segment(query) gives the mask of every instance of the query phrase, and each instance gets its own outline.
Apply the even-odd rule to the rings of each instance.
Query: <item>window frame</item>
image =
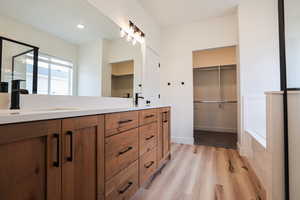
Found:
[[[60,66],[66,68],[71,69],[70,73],[68,73],[68,94],[63,94],[66,95],[73,95],[73,89],[74,69],[74,64],[72,61],[65,59],[60,58],[56,56],[54,56],[41,52],[39,52],[38,58],[38,62],[42,62],[47,64],[48,68],[48,82],[47,95],[54,95],[56,94],[51,94],[52,92],[51,83],[53,79],[52,78],[52,70],[51,70],[53,65]],[[27,55],[26,54],[26,58],[32,60],[33,62],[33,55],[31,54]],[[39,73],[37,73],[37,79],[38,81],[38,77]],[[56,60],[59,62],[54,61],[52,60]],[[37,90],[37,95],[38,93],[38,88]],[[38,67],[36,68],[39,68],[39,64]]]

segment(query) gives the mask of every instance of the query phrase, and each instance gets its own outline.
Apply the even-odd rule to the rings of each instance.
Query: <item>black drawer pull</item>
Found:
[[[145,119],[151,118],[155,116],[156,115],[153,114],[145,116]]]
[[[53,166],[58,167],[60,167],[60,136],[59,134],[55,134],[53,135],[54,137],[57,141],[57,145],[56,149],[57,147],[56,152],[57,150],[56,154],[56,158],[57,160],[53,162]]]
[[[132,182],[129,182],[126,187],[122,190],[119,190],[119,193],[122,194],[126,192],[133,184]]]
[[[67,133],[66,134],[70,136],[70,155],[71,156],[67,157],[67,161],[72,162],[73,160],[73,147],[74,149],[73,142],[73,132],[71,131],[67,131]]]
[[[169,120],[164,120],[163,123],[167,123],[168,121]]]
[[[119,122],[117,123],[122,124],[128,123],[134,121],[130,119],[130,120],[119,121]]]
[[[149,140],[155,137],[154,135],[151,136],[145,139],[146,140],[148,141]]]
[[[119,152],[119,155],[121,155],[133,149],[134,148],[130,146],[130,148],[129,146],[126,150]]]
[[[154,164],[154,161],[151,161],[149,165],[144,165],[144,167],[148,169],[149,168]]]

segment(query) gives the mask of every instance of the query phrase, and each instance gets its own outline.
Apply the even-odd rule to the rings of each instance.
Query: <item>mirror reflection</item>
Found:
[[[48,95],[104,96],[111,97],[132,98],[134,93],[139,91],[141,82],[142,66],[143,61],[140,42],[130,41],[125,38],[120,38],[120,27],[114,23],[85,0],[45,0],[41,1],[29,0],[25,1],[11,0],[2,0],[0,10],[0,24],[1,28],[0,33],[0,37],[11,39],[18,43],[2,40],[1,82],[8,82],[10,85],[12,80],[26,80],[21,83],[21,87],[31,93],[35,93],[35,86],[37,94]],[[37,85],[34,80],[34,47],[38,47],[37,72]],[[28,44],[31,46],[21,45],[17,42]]]

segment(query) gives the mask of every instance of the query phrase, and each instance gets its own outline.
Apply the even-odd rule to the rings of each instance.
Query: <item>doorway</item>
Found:
[[[237,75],[236,52],[236,46],[231,47],[225,47],[221,48],[197,51],[193,51],[193,75],[194,97],[194,143],[197,145],[211,146],[236,149],[237,147],[238,106],[237,89]]]

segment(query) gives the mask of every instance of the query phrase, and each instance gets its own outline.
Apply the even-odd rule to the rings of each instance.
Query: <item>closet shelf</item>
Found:
[[[238,101],[236,100],[198,100],[194,101],[194,103],[238,103]]]

